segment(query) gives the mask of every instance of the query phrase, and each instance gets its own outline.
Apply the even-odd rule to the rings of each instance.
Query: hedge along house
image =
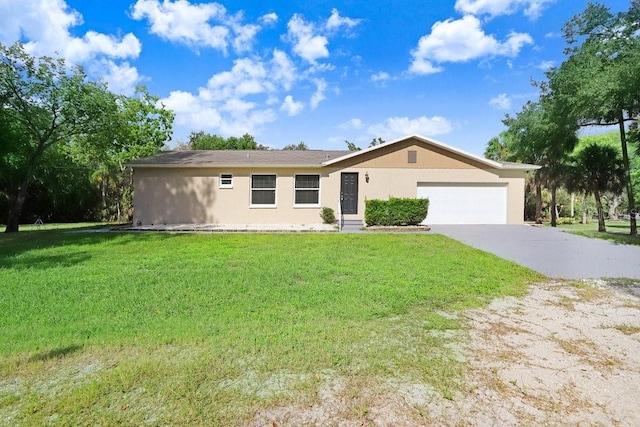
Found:
[[[540,168],[534,165],[496,162],[470,154],[425,137],[412,135],[360,151],[288,150],[231,150],[166,152],[128,163],[134,170],[134,225],[165,224],[313,224],[322,222],[319,214],[322,207],[330,207],[345,220],[364,221],[365,200],[395,197],[427,197],[430,201],[426,224],[522,224],[524,215],[524,184],[526,172]]]

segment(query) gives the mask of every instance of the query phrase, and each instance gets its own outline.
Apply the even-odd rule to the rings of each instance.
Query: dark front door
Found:
[[[341,173],[341,198],[342,214],[357,214],[358,196],[358,173]]]

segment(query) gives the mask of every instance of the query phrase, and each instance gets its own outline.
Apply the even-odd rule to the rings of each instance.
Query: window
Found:
[[[233,188],[233,175],[231,174],[220,174],[219,181],[219,188]]]
[[[413,150],[409,150],[408,153],[408,163],[416,163],[417,161],[417,151]]]
[[[251,206],[276,206],[276,175],[251,175]]]
[[[319,199],[320,177],[319,175],[295,175],[295,190],[294,205],[319,205]]]

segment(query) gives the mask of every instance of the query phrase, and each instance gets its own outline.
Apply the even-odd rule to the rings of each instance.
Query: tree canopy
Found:
[[[601,200],[604,193],[609,192],[616,194],[621,193],[624,187],[624,169],[621,162],[618,150],[610,146],[591,143],[577,151],[573,156],[566,183],[569,189],[575,191],[580,191],[586,194],[591,194],[595,197],[598,216],[598,231],[605,232],[606,230],[603,205]]]
[[[564,165],[568,156],[573,150],[578,140],[576,134],[578,127],[577,123],[564,113],[563,109],[556,99],[548,97],[537,102],[528,102],[516,116],[506,116],[503,123],[507,126],[507,130],[502,137],[505,145],[502,149],[508,156],[507,160],[513,160],[540,165],[542,169],[536,171],[534,175],[534,184],[536,188],[536,218],[540,218],[542,209],[541,192],[541,187],[544,183],[551,189],[551,218],[552,226],[556,225],[555,191],[561,184],[564,172]]]
[[[517,115],[503,120],[508,129],[488,143],[484,156],[496,160],[515,160],[538,164],[544,167],[535,173],[536,191],[536,217],[541,211],[541,185],[545,185],[551,190],[552,206],[555,202],[555,187],[576,183],[570,172],[588,164],[597,170],[600,175],[613,179],[606,171],[619,171],[615,165],[596,164],[576,152],[572,158],[568,157],[576,143],[576,131],[583,126],[618,126],[620,157],[613,156],[605,149],[590,147],[584,155],[598,153],[602,155],[602,161],[619,162],[623,171],[629,210],[635,209],[634,181],[638,172],[632,170],[627,140],[640,142],[637,130],[640,113],[640,7],[640,0],[632,0],[627,11],[612,14],[609,8],[598,3],[589,3],[585,10],[572,18],[564,25],[562,31],[567,44],[565,61],[558,68],[552,68],[547,74],[548,81],[534,83],[541,89],[539,101],[527,103]],[[631,214],[630,234],[637,234],[636,218]],[[609,191],[620,188],[610,183]],[[552,223],[556,220],[552,209]],[[592,187],[587,191],[595,195]],[[592,175],[590,182],[597,181]],[[607,187],[601,182],[599,188]]]
[[[563,26],[563,32],[567,45],[566,51],[568,58],[557,68],[548,73],[549,83],[544,94],[560,99],[580,125],[618,125],[629,209],[635,209],[635,201],[626,136],[626,123],[637,121],[640,114],[640,26],[640,0],[632,0],[628,11],[613,14],[606,6],[596,3],[590,3],[583,12],[575,16]],[[637,235],[637,228],[635,217],[631,215],[630,234]]]
[[[193,150],[221,150],[225,149],[238,150],[259,150],[266,149],[268,148],[257,143],[252,135],[247,133],[238,138],[233,136],[226,138],[222,136],[209,134],[202,131],[190,133],[187,145],[187,148]]]
[[[305,143],[301,141],[299,144],[290,144],[283,147],[282,150],[309,150],[309,148]]]
[[[20,216],[32,186],[55,185],[56,192],[67,183],[55,183],[54,177],[68,175],[74,170],[74,179],[84,174],[87,180],[93,169],[105,168],[114,163],[122,166],[123,162],[141,155],[152,154],[170,137],[173,114],[164,109],[144,88],[140,88],[134,98],[112,94],[103,83],[91,81],[80,67],[68,67],[63,59],[44,56],[39,58],[29,55],[20,42],[8,47],[0,44],[0,137],[1,141],[0,162],[2,173],[0,177],[0,205],[6,206],[6,232],[18,232]]]

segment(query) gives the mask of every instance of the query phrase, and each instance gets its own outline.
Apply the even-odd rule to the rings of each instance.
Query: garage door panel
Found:
[[[426,224],[506,224],[507,189],[505,184],[479,184],[441,183],[435,184],[419,183],[417,189],[417,197],[430,199],[428,215],[424,222]]]

